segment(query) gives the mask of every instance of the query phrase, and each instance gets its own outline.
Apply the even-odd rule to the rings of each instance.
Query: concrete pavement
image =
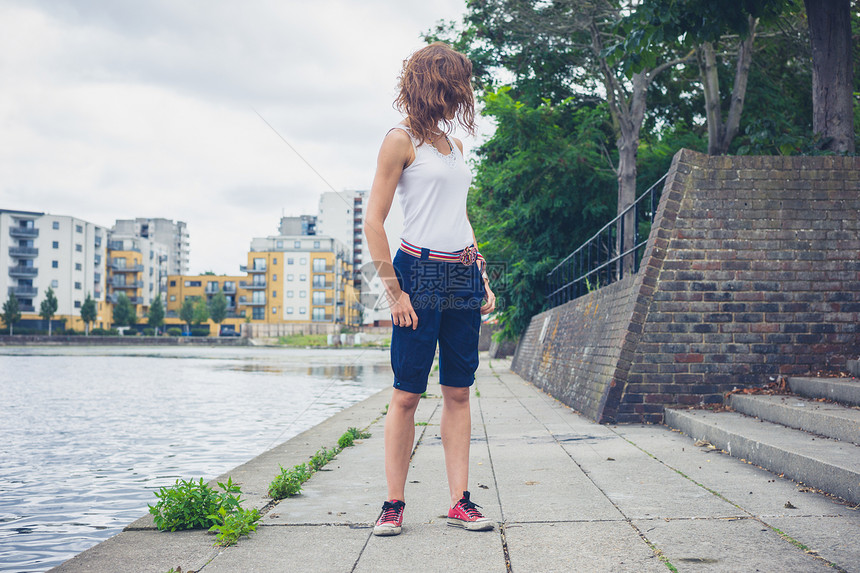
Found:
[[[498,525],[493,532],[470,532],[446,526],[447,488],[439,429],[441,402],[436,379],[431,380],[430,397],[421,402],[416,417],[416,445],[409,477],[403,534],[392,538],[375,538],[370,532],[385,496],[383,461],[383,412],[390,393],[386,390],[218,478],[240,481],[247,503],[265,510],[257,532],[226,549],[213,546],[214,537],[201,531],[167,533],[156,531],[149,515],[132,524],[124,532],[54,569],[59,572],[110,571],[164,573],[181,565],[182,572],[419,572],[730,571],[860,571],[860,511],[706,446],[697,448],[688,437],[659,425],[602,426],[589,421],[509,371],[509,362],[482,357],[472,402],[472,497]],[[320,447],[331,447],[349,426],[368,427],[372,436],[345,450],[306,483],[302,495],[273,504],[264,494],[280,463],[285,467],[303,462]]]

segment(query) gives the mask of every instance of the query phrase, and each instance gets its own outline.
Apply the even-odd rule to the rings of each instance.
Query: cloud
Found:
[[[192,271],[235,272],[245,261],[251,238],[275,233],[280,214],[314,213],[320,192],[335,189],[369,189],[382,136],[401,116],[390,107],[402,60],[422,45],[420,34],[442,18],[457,18],[462,11],[462,0],[279,1],[271,0],[225,1],[111,0],[8,0],[0,5],[0,143],[0,207],[73,215],[109,227],[115,219],[143,216],[185,220],[190,227]],[[286,145],[256,113],[260,113],[295,150]]]

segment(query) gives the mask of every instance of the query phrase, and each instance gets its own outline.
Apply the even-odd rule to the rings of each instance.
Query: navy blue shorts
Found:
[[[474,383],[474,375],[478,365],[478,342],[481,320],[480,309],[485,293],[482,277],[477,263],[467,267],[462,264],[426,259],[426,249],[420,259],[398,249],[393,264],[401,289],[408,294],[418,319],[417,329],[413,330],[412,326],[393,326],[391,345],[391,362],[394,373],[394,388],[418,394],[426,392],[428,376],[433,364],[438,342],[440,383],[447,386],[468,387]]]

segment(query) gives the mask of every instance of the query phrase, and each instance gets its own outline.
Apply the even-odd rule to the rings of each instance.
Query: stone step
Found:
[[[736,394],[731,394],[728,403],[733,410],[754,417],[835,439],[860,445],[860,409],[852,408],[830,402],[820,402],[813,399],[790,395]]]
[[[853,444],[815,436],[803,431],[760,420],[734,412],[715,412],[703,410],[684,410],[667,408],[664,413],[665,422],[669,427],[679,430],[694,440],[704,440],[732,455],[809,486],[840,497],[854,504],[860,503],[860,447]]]
[[[860,360],[847,360],[847,369],[849,373],[856,377],[860,378]]]
[[[860,380],[853,378],[825,378],[803,377],[790,377],[787,384],[793,393],[810,398],[826,398],[850,406],[860,406]]]

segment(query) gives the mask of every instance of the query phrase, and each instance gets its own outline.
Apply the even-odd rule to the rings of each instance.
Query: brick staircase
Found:
[[[791,394],[732,394],[726,402],[732,411],[665,409],[665,423],[696,440],[706,442],[735,456],[808,486],[842,498],[854,504],[860,504],[860,378],[860,360],[847,363],[853,378],[824,378],[790,377],[787,381]]]

